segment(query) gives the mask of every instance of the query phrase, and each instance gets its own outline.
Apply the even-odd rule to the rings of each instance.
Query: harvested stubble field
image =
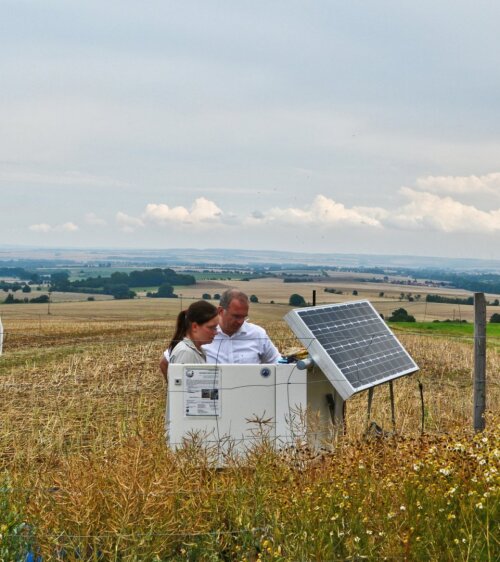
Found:
[[[285,314],[290,296],[295,292],[304,297],[305,301],[312,304],[313,291],[316,291],[316,301],[318,305],[332,303],[338,303],[358,299],[369,299],[387,319],[396,308],[403,307],[419,321],[446,320],[463,320],[473,323],[474,316],[473,305],[467,305],[425,302],[426,296],[432,294],[465,299],[473,295],[469,292],[460,292],[454,289],[367,282],[337,274],[336,276],[328,278],[321,282],[284,283],[280,278],[260,278],[247,281],[238,280],[226,281],[204,281],[188,287],[177,287],[176,292],[181,293],[184,299],[200,299],[205,292],[209,294],[222,293],[227,287],[235,287],[247,293],[256,295],[259,301],[259,316],[270,302],[283,307],[283,313],[274,305],[272,315],[278,310],[281,316]],[[487,312],[488,318],[500,309],[494,306],[489,306]],[[485,295],[490,302],[496,299],[499,295]],[[326,292],[324,288],[335,289],[337,293]],[[257,313],[255,305],[252,310],[252,314]],[[408,294],[415,300],[408,301]],[[406,295],[404,299],[400,298],[402,294]]]
[[[472,339],[431,334],[400,333],[400,338],[422,369],[417,375],[396,381],[396,435],[383,438],[366,438],[366,394],[349,400],[346,419],[347,433],[329,450],[317,455],[302,447],[286,452],[274,452],[265,439],[249,451],[246,458],[230,459],[224,471],[212,465],[194,442],[175,454],[166,447],[164,436],[165,387],[157,362],[171,333],[179,301],[139,301],[53,304],[50,317],[45,307],[1,309],[6,334],[0,366],[0,560],[17,560],[28,549],[45,560],[444,560],[499,560],[499,491],[500,449],[498,405],[500,401],[498,379],[500,360],[496,345],[488,351],[488,408],[487,431],[474,437],[472,430]],[[282,351],[298,345],[281,318],[288,308],[282,305],[253,306],[253,320],[263,324]],[[388,387],[376,388],[371,417],[386,429],[392,429]],[[418,379],[423,383],[425,432],[421,434],[421,406]]]

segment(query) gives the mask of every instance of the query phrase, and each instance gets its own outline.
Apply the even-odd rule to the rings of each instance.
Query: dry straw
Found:
[[[472,436],[472,344],[468,341],[403,334],[400,339],[422,369],[418,376],[424,386],[426,435],[420,436],[421,403],[416,375],[395,382],[396,435],[386,439],[363,439],[366,428],[366,395],[356,396],[347,403],[347,435],[318,455],[302,445],[280,454],[264,439],[249,449],[246,458],[228,457],[225,470],[220,470],[194,441],[175,454],[166,447],[164,437],[165,384],[158,370],[158,360],[174,324],[167,321],[46,317],[4,320],[7,336],[0,367],[0,458],[4,501],[0,521],[8,511],[12,524],[2,526],[2,548],[38,550],[47,559],[129,560],[257,560],[402,559],[414,560],[467,559],[493,560],[500,550],[498,541],[500,448],[497,405],[500,401],[498,384],[490,386],[487,433]],[[383,428],[392,429],[389,390],[382,386],[376,389],[371,417]],[[281,350],[299,345],[283,321],[268,321],[265,327]],[[488,372],[494,378],[499,372],[499,353],[494,349],[488,355]],[[13,529],[23,524],[24,542],[14,539]]]

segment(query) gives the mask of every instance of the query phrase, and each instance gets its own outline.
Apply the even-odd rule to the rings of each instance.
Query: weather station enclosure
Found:
[[[189,440],[201,441],[207,448],[226,453],[234,450],[243,451],[265,438],[280,446],[284,446],[306,436],[300,434],[300,411],[306,407],[307,372],[296,369],[295,365],[281,364],[251,365],[231,364],[213,365],[209,364],[195,365],[170,364],[168,369],[167,428],[168,444],[175,449]]]
[[[285,316],[285,320],[310,355],[305,361],[264,365],[208,364],[187,365],[171,364],[168,370],[168,388],[166,422],[167,441],[175,449],[194,439],[219,455],[233,451],[242,452],[265,439],[279,448],[306,442],[316,447],[331,441],[342,421],[344,402],[354,394],[417,371],[418,367],[368,300],[343,303],[294,309]]]

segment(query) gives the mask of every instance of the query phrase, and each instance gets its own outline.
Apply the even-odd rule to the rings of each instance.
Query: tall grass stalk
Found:
[[[500,427],[498,374],[500,365],[496,349],[488,354],[489,406],[486,432],[475,436],[472,431],[472,346],[467,341],[406,334],[400,338],[421,367],[419,375],[395,381],[396,435],[380,439],[363,437],[367,426],[365,395],[356,396],[347,403],[347,435],[319,455],[301,447],[287,452],[275,451],[266,438],[253,445],[244,457],[227,457],[224,470],[217,466],[199,443],[192,441],[176,452],[167,449],[164,437],[165,385],[156,365],[173,324],[138,320],[125,324],[120,320],[58,319],[44,321],[41,341],[26,336],[36,326],[28,319],[11,322],[11,342],[0,364],[0,468],[7,483],[1,517],[30,529],[30,548],[48,560],[362,560],[496,560],[500,551],[499,522]],[[388,389],[377,387],[371,417],[385,429],[392,430]],[[271,322],[266,327],[282,350],[299,345],[283,322]],[[426,432],[421,436],[421,409],[418,379],[424,384]]]

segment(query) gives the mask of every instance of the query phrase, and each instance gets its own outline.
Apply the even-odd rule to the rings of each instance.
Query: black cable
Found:
[[[423,436],[424,432],[425,413],[424,400],[423,383],[418,379],[419,388],[421,404],[421,433]]]
[[[217,439],[217,448],[218,446],[217,455],[219,459],[221,455],[220,444],[221,444],[219,422],[219,417],[221,408],[222,396],[221,375],[219,373],[219,387],[218,391],[221,395],[218,395],[218,401],[219,401],[217,413],[215,415],[215,419]],[[212,391],[215,392],[215,388],[218,370],[219,358],[220,350],[223,342],[223,338],[221,338],[217,351],[213,380],[213,386]]]

